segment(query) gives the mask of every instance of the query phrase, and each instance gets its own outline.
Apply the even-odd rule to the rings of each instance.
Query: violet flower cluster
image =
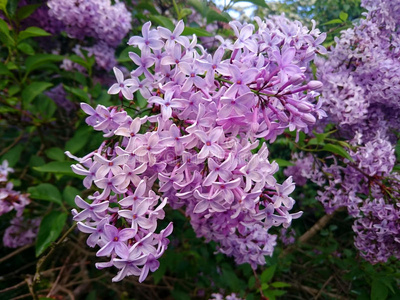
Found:
[[[208,300],[242,300],[244,299],[239,297],[234,293],[233,293],[229,295],[225,296],[219,293],[214,293],[210,296],[212,297]]]
[[[12,182],[8,180],[8,174],[14,172],[14,170],[8,166],[8,160],[4,160],[0,166],[0,184],[3,184],[0,188],[0,216],[9,212],[15,210],[18,217],[22,216],[23,211],[25,207],[30,203],[30,200],[26,194],[22,194],[19,192],[14,190],[13,187],[14,187]]]
[[[49,19],[55,20],[51,23],[58,22],[62,24],[69,37],[81,40],[91,38],[95,38],[95,45],[85,46],[82,48],[87,51],[89,56],[94,55],[97,65],[101,68],[109,70],[116,64],[114,56],[116,46],[118,46],[131,28],[131,14],[127,9],[124,3],[117,1],[113,4],[108,0],[67,0],[50,0],[46,3],[49,8],[48,13]],[[79,48],[77,54],[80,55]]]
[[[326,158],[324,164],[319,160],[314,160],[311,153],[303,157],[299,155],[294,158],[296,165],[285,170],[285,175],[289,176],[296,173],[298,177],[303,175],[303,181],[309,179],[321,187],[317,198],[324,206],[327,213],[331,213],[342,207],[347,208],[348,213],[355,218],[353,229],[355,233],[355,245],[360,251],[361,256],[372,263],[385,262],[392,256],[400,258],[400,218],[400,206],[398,202],[400,195],[400,174],[392,172],[396,161],[393,147],[388,140],[377,138],[361,146],[357,146],[355,151],[349,151],[354,162],[346,161],[346,165],[340,164],[335,157]],[[310,172],[298,172],[299,166]]]
[[[252,24],[230,23],[236,37],[234,41],[224,40],[215,53],[210,54],[198,43],[195,34],[191,37],[183,36],[184,23],[180,20],[173,31],[160,27],[152,30],[150,22],[143,24],[142,36],[130,37],[129,44],[139,48],[140,54],[128,53],[136,67],[131,73],[131,78],[126,79],[119,69],[113,68],[118,82],[110,87],[109,92],[132,101],[138,92],[147,100],[151,115],[143,117],[131,117],[121,108],[98,105],[95,109],[84,103],[80,106],[89,116],[85,121],[96,130],[103,132],[107,140],[100,147],[83,158],[75,158],[80,163],[73,166],[74,173],[86,176],[83,182],[86,188],[96,187],[97,191],[86,201],[77,196],[75,201],[82,210],[72,212],[80,230],[91,234],[87,240],[88,246],[100,246],[97,255],[112,258],[108,263],[97,264],[97,267],[116,266],[120,273],[112,280],[117,281],[129,275],[140,276],[139,281],[143,281],[149,272],[158,269],[158,259],[169,245],[166,237],[172,233],[172,223],[157,235],[157,221],[164,218],[164,208],[167,203],[174,209],[183,208],[198,237],[217,242],[218,251],[234,257],[237,263],[249,263],[254,268],[265,263],[265,255],[272,255],[277,237],[268,232],[273,225],[288,227],[293,219],[300,217],[301,212],[290,214],[295,201],[289,196],[295,188],[291,176],[280,185],[273,176],[278,170],[278,163],[268,161],[269,154],[266,144],[259,145],[258,137],[272,142],[286,129],[306,132],[324,113],[314,99],[319,95],[315,90],[321,87],[321,82],[304,80],[307,67],[318,51],[325,51],[320,44],[324,38],[317,29],[309,31],[299,23],[290,23],[284,18],[280,24],[258,19],[258,30]]]
[[[375,138],[379,132],[380,137],[388,139],[393,143],[396,139],[395,132],[400,130],[400,79],[399,75],[400,69],[400,62],[399,58],[400,52],[400,24],[398,16],[400,12],[400,0],[363,0],[362,5],[368,10],[365,14],[365,18],[353,28],[342,31],[341,37],[335,39],[336,45],[329,54],[329,59],[319,61],[317,75],[324,84],[324,92],[322,96],[323,105],[329,116],[325,121],[337,124],[349,140],[357,134],[361,141],[365,143]]]
[[[31,202],[27,194],[23,194],[13,189],[13,183],[8,180],[8,175],[15,171],[9,167],[8,161],[4,160],[0,166],[0,216],[15,211],[17,215],[10,221],[11,225],[5,231],[3,238],[3,243],[5,247],[15,248],[23,246],[31,243],[35,240],[38,230],[40,219],[36,218],[27,220],[22,217],[25,207]]]
[[[346,162],[348,166],[343,166],[337,161],[323,165],[318,178],[324,178],[328,173],[329,179],[318,197],[329,214],[340,207],[346,207],[350,214],[356,218],[353,228],[356,234],[356,246],[367,260],[373,263],[386,261],[392,254],[399,258],[399,252],[393,249],[399,249],[399,237],[400,229],[398,225],[399,207],[395,200],[399,198],[399,174],[392,172],[395,163],[394,146],[398,138],[396,134],[400,128],[400,63],[399,58],[400,52],[399,23],[400,1],[378,0],[380,1],[362,0],[362,6],[366,8],[365,18],[352,28],[342,31],[340,39],[336,38],[336,45],[329,54],[328,60],[319,60],[317,75],[324,84],[325,88],[322,98],[322,107],[327,111],[328,117],[319,126],[330,122],[336,124],[340,134],[357,148],[350,153],[355,162]],[[308,163],[303,159],[299,159],[301,165]],[[285,174],[293,174],[293,168]],[[324,185],[320,180],[319,185]]]

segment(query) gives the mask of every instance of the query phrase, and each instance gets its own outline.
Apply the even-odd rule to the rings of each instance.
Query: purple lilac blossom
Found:
[[[22,217],[16,217],[11,220],[11,225],[5,231],[3,238],[3,243],[5,247],[16,248],[24,246],[33,243],[35,240],[38,232],[39,226],[41,219],[39,218],[29,219],[25,219]]]
[[[293,157],[295,165],[285,170],[285,174],[289,175],[297,171],[297,176],[301,184],[308,179],[315,183],[320,187],[317,198],[323,205],[327,213],[332,213],[340,208],[346,208],[349,214],[355,219],[353,227],[355,235],[355,246],[359,249],[362,256],[371,263],[385,262],[393,255],[398,258],[400,246],[400,229],[397,222],[400,216],[400,208],[396,200],[400,198],[399,190],[400,186],[399,181],[400,175],[392,171],[396,161],[393,147],[389,141],[380,138],[376,138],[363,145],[355,145],[356,150],[350,152],[353,162],[348,161],[342,166],[335,157],[326,157],[324,163],[319,162],[320,165],[316,166],[318,160],[310,159],[311,153],[303,157],[302,153]],[[307,171],[302,173],[299,168]]]
[[[109,71],[116,64],[115,55],[115,49],[131,28],[131,14],[126,8],[124,3],[118,1],[114,4],[107,0],[96,1],[90,0],[91,1],[84,0],[70,1],[50,0],[46,3],[49,8],[48,13],[50,19],[63,24],[65,30],[70,38],[75,38],[82,41],[90,37],[95,38],[95,45],[87,46],[82,46],[81,48],[88,51],[88,56],[94,56],[96,60],[96,65],[101,68]],[[65,60],[62,67],[67,70],[76,69],[82,71],[81,67],[77,64]],[[74,50],[79,56],[83,57],[79,46]]]
[[[399,207],[395,200],[399,198],[399,174],[392,171],[395,163],[394,146],[399,138],[396,134],[400,128],[400,63],[399,59],[400,49],[400,24],[398,16],[400,12],[400,0],[362,0],[362,6],[367,9],[363,19],[352,28],[341,32],[341,37],[335,39],[336,45],[331,50],[327,59],[321,59],[317,61],[318,78],[323,82],[325,87],[322,97],[322,106],[327,112],[328,118],[319,123],[318,127],[322,127],[327,123],[334,123],[339,130],[339,134],[349,140],[353,147],[350,153],[355,162],[347,162],[347,166],[342,166],[334,159],[331,163],[325,162],[322,171],[330,176],[324,184],[318,183],[322,188],[318,193],[318,198],[323,204],[327,212],[331,213],[341,207],[346,207],[348,211],[355,219],[353,229],[356,235],[355,244],[364,258],[373,263],[384,262],[392,255],[399,257],[399,230],[396,221],[399,215]]]
[[[13,189],[13,184],[8,178],[9,173],[13,173],[14,169],[10,168],[7,160],[4,160],[0,166],[0,216],[9,212],[15,210],[17,214],[17,217],[21,217],[24,209],[26,205],[30,204],[30,200],[27,194],[23,194]]]
[[[376,1],[365,0],[361,3],[368,11],[364,13],[365,17],[354,27],[341,32],[341,37],[335,39],[336,44],[329,54],[329,59],[318,59],[317,77],[325,84],[324,92],[322,96],[322,106],[326,109],[328,116],[321,125],[327,122],[335,123],[350,139],[358,134],[361,141],[365,143],[375,138],[379,132],[380,136],[393,142],[397,139],[393,132],[399,131],[400,101],[400,64],[399,57],[400,51],[399,24],[398,14],[400,10],[400,0],[380,0]]]
[[[173,208],[183,208],[198,236],[218,243],[218,251],[234,257],[237,263],[249,263],[254,268],[265,263],[265,255],[272,255],[278,237],[268,232],[272,226],[289,227],[292,220],[301,216],[302,212],[290,213],[295,202],[290,196],[295,186],[290,176],[280,185],[273,176],[279,170],[278,163],[268,161],[269,152],[265,143],[259,146],[259,137],[273,142],[285,129],[307,132],[324,114],[316,100],[321,83],[314,81],[306,81],[306,72],[309,62],[324,49],[320,44],[325,36],[314,28],[310,31],[298,22],[291,23],[285,19],[282,26],[269,20],[257,19],[258,30],[252,24],[230,23],[237,37],[228,49],[223,45],[212,55],[197,43],[197,38],[182,36],[184,25],[180,20],[173,31],[160,27],[152,30],[150,21],[142,26],[142,36],[130,37],[129,44],[142,50],[140,55],[131,52],[129,56],[136,66],[131,73],[131,78],[125,79],[119,68],[113,68],[117,81],[108,92],[130,100],[138,93],[145,97],[154,114],[140,118],[132,118],[122,108],[98,105],[95,109],[84,103],[80,106],[88,115],[86,122],[96,130],[103,132],[105,138],[118,137],[119,143],[114,139],[82,158],[75,158],[79,163],[73,166],[74,172],[85,176],[85,187],[97,186],[97,192],[85,200],[77,196],[76,202],[81,211],[73,210],[74,220],[78,221],[78,228],[90,235],[88,245],[101,247],[96,255],[111,257],[109,262],[96,264],[100,268],[114,266],[120,271],[113,280],[118,281],[129,275],[139,276],[139,282],[143,281],[149,272],[154,272],[159,266],[158,259],[164,252],[169,242],[167,238],[172,232],[172,223],[156,234],[158,220],[165,217],[164,207],[167,203]],[[225,51],[231,56],[223,60]],[[258,147],[257,155],[251,152]],[[137,76],[144,78],[140,83]]]
[[[242,300],[244,299],[239,297],[234,293],[230,294],[230,295],[225,296],[222,294],[218,293],[214,293],[210,296],[212,297],[208,300]]]

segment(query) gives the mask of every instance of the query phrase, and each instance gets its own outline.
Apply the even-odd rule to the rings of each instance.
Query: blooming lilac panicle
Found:
[[[38,232],[39,226],[41,219],[39,218],[29,219],[25,219],[21,217],[16,217],[10,221],[11,225],[5,231],[3,238],[3,242],[4,246],[11,248],[16,248],[24,246],[33,243],[35,240]]]
[[[269,162],[267,145],[263,144],[256,155],[251,152],[259,146],[259,137],[272,141],[286,129],[306,132],[322,114],[316,100],[321,83],[306,80],[306,68],[317,52],[322,51],[320,43],[324,39],[317,30],[309,31],[299,23],[291,23],[282,16],[274,21],[258,19],[258,29],[252,25],[235,22],[231,24],[238,38],[229,46],[221,46],[213,56],[197,43],[197,38],[182,36],[184,25],[181,20],[173,31],[160,27],[151,30],[151,22],[143,24],[142,36],[130,37],[129,44],[140,49],[140,54],[131,52],[130,57],[135,65],[130,78],[125,79],[118,69],[114,68],[117,81],[108,92],[132,100],[135,93],[140,92],[154,113],[142,119],[133,119],[122,109],[98,105],[95,109],[84,103],[81,108],[89,115],[85,122],[111,139],[99,149],[82,159],[76,158],[79,163],[73,167],[74,172],[85,176],[85,187],[96,186],[98,191],[86,201],[77,196],[76,202],[81,211],[73,211],[79,229],[89,234],[88,245],[101,247],[96,256],[111,256],[110,262],[97,264],[99,268],[114,266],[120,271],[113,280],[118,281],[129,275],[139,276],[139,281],[143,281],[150,271],[154,272],[159,266],[158,260],[167,247],[173,224],[157,233],[158,220],[164,218],[166,203],[173,208],[183,207],[197,235],[218,243],[218,251],[234,257],[237,263],[250,263],[253,268],[265,263],[265,255],[272,255],[277,236],[269,233],[271,226],[290,226],[292,220],[300,217],[301,212],[290,213],[295,201],[289,196],[295,188],[291,176],[280,185],[273,176],[279,168],[276,162]],[[280,26],[281,21],[297,33],[295,40],[290,29]],[[139,84],[138,75],[144,78]]]
[[[323,204],[327,213],[331,213],[342,207],[346,208],[349,214],[355,218],[353,229],[355,233],[355,246],[359,249],[362,256],[371,263],[386,262],[392,254],[396,257],[400,256],[398,250],[400,245],[399,230],[397,223],[400,215],[400,207],[395,199],[399,199],[399,181],[400,175],[392,171],[396,160],[393,147],[389,141],[379,138],[375,138],[364,145],[358,146],[356,151],[349,151],[354,162],[347,162],[347,166],[341,166],[336,159],[325,158],[325,163],[310,160],[311,154],[305,157],[295,156],[296,165],[285,170],[286,176],[301,168],[309,171],[303,174],[300,170],[297,174],[300,182],[304,182],[309,179],[321,187],[316,198]],[[315,164],[320,164],[316,169]]]
[[[355,244],[364,258],[373,263],[386,262],[392,254],[398,258],[399,241],[397,221],[400,209],[396,201],[399,197],[399,174],[392,171],[396,161],[393,148],[399,138],[396,134],[400,128],[400,79],[399,75],[400,67],[399,55],[400,51],[399,24],[400,0],[362,0],[362,5],[367,11],[361,21],[352,28],[342,31],[340,39],[336,38],[336,46],[330,51],[328,59],[317,60],[317,76],[324,84],[325,88],[322,97],[322,107],[326,110],[328,118],[319,123],[318,127],[323,127],[327,122],[335,123],[341,136],[349,140],[354,148],[350,152],[354,162],[346,162],[347,166],[342,166],[336,161],[322,164],[322,172],[330,175],[326,182],[317,182],[322,188],[318,193],[318,197],[329,214],[340,207],[346,207],[348,211],[355,219],[353,227],[355,234]]]
[[[326,120],[338,124],[339,128],[352,138],[357,134],[361,135],[361,139],[365,143],[375,138],[379,129],[381,137],[392,141],[396,139],[393,133],[399,130],[400,100],[399,78],[400,64],[398,57],[400,52],[399,23],[398,14],[400,10],[400,2],[396,0],[391,1],[385,0],[363,0],[362,5],[368,10],[362,20],[354,27],[341,32],[341,37],[335,39],[336,45],[329,54],[329,60],[319,59],[318,63],[317,74],[320,80],[324,82],[325,87],[322,99],[322,104],[329,116]],[[379,113],[379,118],[373,115]]]
[[[88,51],[88,56],[94,56],[98,67],[107,70],[111,70],[116,63],[114,55],[116,48],[131,28],[131,14],[127,9],[124,3],[117,1],[113,4],[108,0],[80,0],[72,1],[50,0],[46,3],[49,9],[47,18],[56,24],[61,24],[69,37],[84,40],[88,37],[96,38],[95,44],[88,47],[86,46],[75,50],[76,54],[83,57],[81,49]],[[64,60],[63,67],[67,70],[75,69],[82,70],[81,66],[68,60]]]
[[[30,204],[30,200],[27,194],[23,194],[13,189],[13,184],[8,178],[9,173],[14,172],[14,169],[10,168],[7,160],[4,160],[0,166],[0,216],[11,211],[15,210],[18,217],[21,217],[24,209],[26,205]]]

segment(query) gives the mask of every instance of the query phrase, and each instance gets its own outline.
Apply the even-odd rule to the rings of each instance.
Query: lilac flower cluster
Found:
[[[23,21],[23,26],[25,27],[34,26],[39,27],[52,34],[58,34],[66,28],[63,23],[59,20],[55,18],[49,16],[49,9],[45,3],[37,8],[28,18]],[[18,6],[21,7],[28,5],[36,4],[35,1],[29,0],[18,1]]]
[[[112,5],[110,0],[93,1],[89,0],[78,0],[70,1],[50,0],[46,3],[50,9],[49,16],[62,22],[68,35],[72,38],[83,39],[87,37],[93,37],[111,46],[117,46],[128,32],[131,28],[131,15],[122,2],[118,2]]]
[[[286,228],[281,228],[279,238],[280,236],[280,239],[283,244],[283,245],[288,246],[295,243],[295,239],[296,233],[294,229],[292,227],[290,230]]]
[[[148,102],[153,114],[149,116],[132,118],[124,111],[115,107],[98,106],[94,109],[85,103],[81,107],[89,116],[85,121],[96,130],[103,132],[108,139],[99,149],[78,160],[79,164],[73,166],[74,172],[85,176],[84,184],[88,189],[94,184],[99,190],[86,201],[77,196],[76,203],[83,211],[74,211],[74,218],[83,232],[91,233],[87,243],[91,246],[100,245],[97,256],[111,256],[111,262],[97,266],[114,266],[121,270],[114,280],[120,280],[128,275],[140,276],[139,281],[143,281],[149,272],[158,269],[158,260],[168,245],[166,237],[172,232],[172,223],[159,234],[155,234],[158,219],[164,218],[164,207],[167,203],[173,208],[184,208],[198,237],[218,242],[218,251],[234,257],[237,263],[250,263],[253,268],[265,263],[265,255],[272,255],[277,236],[267,233],[272,226],[289,226],[292,219],[300,217],[301,212],[290,214],[295,201],[289,196],[295,187],[291,177],[280,185],[273,176],[279,170],[276,162],[269,162],[266,144],[259,146],[259,137],[272,141],[286,129],[307,131],[324,113],[314,101],[321,83],[316,81],[305,82],[306,67],[318,51],[324,51],[319,44],[325,38],[315,29],[310,32],[297,23],[279,27],[272,22],[258,20],[258,31],[250,24],[230,23],[237,38],[233,41],[224,41],[214,54],[210,54],[198,43],[195,35],[190,38],[181,35],[185,26],[180,20],[173,31],[160,27],[152,30],[150,22],[143,24],[142,36],[133,36],[128,43],[141,49],[140,55],[130,51],[129,56],[137,67],[131,73],[131,78],[127,80],[119,69],[113,68],[118,82],[110,87],[109,92],[132,101],[135,93],[140,93]]]
[[[329,118],[325,120],[337,124],[345,133],[350,140],[357,132],[364,143],[375,138],[379,132],[380,136],[394,142],[396,138],[393,132],[400,130],[400,124],[398,120],[400,116],[400,79],[398,75],[400,71],[400,63],[399,58],[400,52],[399,23],[398,14],[400,10],[400,0],[381,0],[377,1],[365,0],[361,2],[368,12],[364,14],[366,18],[353,28],[342,31],[340,39],[336,38],[336,46],[331,52],[328,60],[320,60],[318,68],[318,75],[325,87],[322,99]]]
[[[10,181],[8,181],[8,174],[15,171],[9,167],[8,163],[5,159],[0,166],[0,183],[6,183],[5,187],[0,187],[0,216],[11,211],[15,210],[19,218],[21,216],[26,205],[30,204],[30,200],[26,194],[21,194],[20,192],[13,190],[13,183]]]
[[[49,0],[47,4],[49,8],[48,14],[50,19],[62,23],[69,37],[81,40],[90,37],[95,38],[95,44],[90,46],[81,47],[87,51],[89,56],[94,55],[98,67],[109,70],[116,64],[114,56],[115,49],[131,28],[131,13],[128,11],[123,2],[117,2],[113,4],[108,0],[95,1],[81,0],[71,1]],[[78,55],[84,56],[78,51]]]
[[[41,219],[39,218],[30,219],[26,219],[17,216],[10,221],[11,225],[5,231],[3,238],[3,243],[5,247],[16,248],[24,246],[33,243],[35,240],[38,232]]]
[[[329,214],[340,207],[346,207],[350,214],[356,218],[353,228],[356,234],[356,246],[367,260],[374,263],[385,261],[392,255],[399,255],[394,249],[399,247],[399,227],[395,224],[399,214],[399,208],[395,201],[399,196],[398,174],[392,172],[395,161],[393,144],[397,142],[396,132],[400,129],[400,79],[399,75],[400,67],[399,57],[400,53],[399,23],[400,1],[378,0],[379,1],[363,0],[361,5],[366,8],[365,18],[353,28],[342,31],[340,39],[336,37],[336,46],[332,50],[327,60],[319,60],[317,74],[326,87],[322,96],[322,106],[327,112],[328,118],[318,125],[322,126],[329,122],[336,124],[342,137],[350,141],[357,149],[350,152],[355,163],[347,162],[347,166],[342,166],[336,161],[329,165],[323,164],[319,177],[330,176],[327,184],[320,193],[318,197]]]
[[[15,171],[9,167],[8,161],[4,160],[0,166],[0,184],[7,183],[4,187],[0,185],[0,216],[15,210],[17,215],[10,221],[11,225],[5,231],[3,238],[3,242],[4,246],[12,248],[20,247],[33,242],[37,234],[40,221],[39,219],[25,220],[22,216],[24,209],[31,202],[27,194],[22,194],[19,192],[14,190],[12,182],[8,180],[8,174]]]
[[[310,154],[304,157],[296,156],[294,161],[296,165],[285,170],[286,176],[296,173],[305,178],[301,180],[309,179],[321,187],[317,198],[324,206],[328,214],[342,207],[347,208],[349,214],[355,218],[353,229],[356,235],[355,244],[363,257],[372,263],[383,262],[393,255],[399,258],[400,240],[400,227],[398,222],[400,215],[400,206],[396,201],[400,196],[400,174],[392,172],[396,160],[393,147],[389,141],[378,137],[362,146],[357,146],[357,151],[349,151],[354,162],[347,161],[347,165],[343,166],[332,156],[330,165],[328,162],[329,158],[323,164],[312,159]],[[298,171],[299,166],[312,171],[302,173]]]
[[[244,299],[239,297],[234,293],[233,293],[229,295],[225,296],[219,293],[214,293],[210,296],[212,297],[208,300],[242,300]]]

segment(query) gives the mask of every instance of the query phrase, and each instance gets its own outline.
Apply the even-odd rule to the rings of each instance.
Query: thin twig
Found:
[[[334,277],[334,275],[331,275],[328,279],[323,285],[317,294],[314,299],[317,300],[318,300],[318,299],[321,295],[323,291],[325,288]]]
[[[0,259],[0,265],[3,262],[16,255],[33,246],[35,244],[31,243],[33,244],[29,244],[19,248],[7,255],[1,258]]]
[[[335,212],[331,213],[333,214],[329,214],[325,215],[320,219],[306,232],[298,239],[298,242],[302,244],[307,242],[308,241],[313,237],[322,229],[326,226],[333,217],[335,214]],[[294,250],[294,246],[291,246],[286,249],[281,253],[280,257],[283,257],[290,253]]]
[[[66,263],[68,263],[69,257],[68,257],[66,261],[61,268],[59,273],[49,292],[46,297],[49,298],[54,291],[61,278],[61,276],[66,266]]]
[[[31,276],[28,276],[25,280],[25,281],[28,286],[30,293],[30,294],[34,300],[39,300],[39,299],[36,293],[35,292],[34,287],[34,283]]]
[[[6,288],[2,290],[0,290],[0,293],[4,293],[10,291],[14,289],[16,289],[21,286],[24,286],[26,283],[26,281],[23,281],[13,286]]]
[[[23,133],[21,133],[9,146],[4,148],[0,153],[0,157],[1,156],[6,153],[18,143],[21,139],[23,135]]]

